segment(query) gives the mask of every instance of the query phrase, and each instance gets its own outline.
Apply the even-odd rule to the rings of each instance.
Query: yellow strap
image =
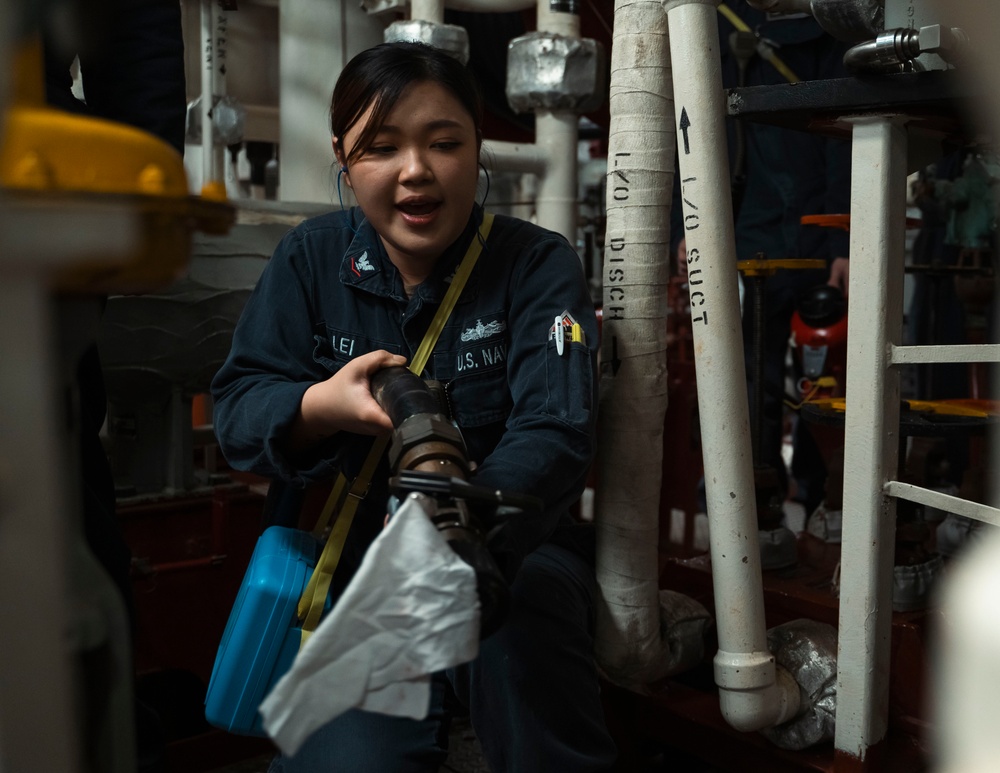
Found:
[[[485,213],[479,231],[479,237],[473,239],[462,262],[458,268],[442,303],[409,367],[412,372],[419,376],[422,372],[438,338],[481,252],[482,245],[488,237],[494,218],[493,213]]]
[[[340,504],[346,487],[347,481],[346,476],[339,474],[313,529],[313,536],[317,539],[321,539],[332,516],[336,509]]]
[[[347,535],[360,502],[366,495],[369,482],[389,441],[389,435],[376,439],[346,498],[342,494],[347,478],[340,474],[319,518],[314,534],[320,535],[340,504],[340,512],[314,570],[298,603],[297,614],[302,623],[301,647],[318,624],[324,608],[333,574],[339,562]],[[417,375],[421,374],[444,326],[454,307],[481,252],[482,246],[489,234],[494,218],[493,213],[485,213],[477,238],[473,238],[441,304],[409,366],[409,370]]]
[[[389,436],[383,436],[375,440],[357,477],[349,492],[313,572],[299,601],[297,612],[304,632],[315,630],[323,611],[333,574],[339,562],[347,535],[360,502],[367,493],[368,484],[389,441]]]
[[[775,53],[773,47],[762,41],[758,41],[763,44],[758,46],[758,53],[774,67],[788,82],[793,83],[801,81],[792,69]],[[730,8],[724,3],[720,3],[717,10],[738,30],[742,32],[753,32],[749,26]]]

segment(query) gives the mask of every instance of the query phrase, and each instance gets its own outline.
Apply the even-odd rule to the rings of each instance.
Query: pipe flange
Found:
[[[406,20],[394,22],[384,30],[384,43],[401,42],[417,42],[426,44],[444,51],[462,63],[467,65],[469,58],[469,43],[468,34],[465,28],[455,25],[441,24],[424,20]]]
[[[607,70],[604,49],[596,40],[573,38],[547,32],[533,32],[512,40],[508,45],[508,58],[506,96],[511,107],[517,114],[540,110],[566,110],[583,113],[601,106],[606,88]]]

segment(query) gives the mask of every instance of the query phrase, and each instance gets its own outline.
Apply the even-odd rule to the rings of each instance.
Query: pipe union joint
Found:
[[[606,61],[603,47],[596,40],[574,38],[543,32],[533,32],[510,41],[508,48],[508,59],[506,97],[514,112],[523,113],[540,110],[567,110],[581,113],[596,109],[603,101],[606,84]]]
[[[395,22],[388,26],[384,33],[384,43],[401,42],[417,42],[426,44],[445,51],[464,65],[469,61],[469,43],[468,34],[465,28],[454,25],[440,24],[424,20],[407,20]]]
[[[775,657],[770,651],[746,652],[726,652],[719,649],[713,661],[715,682],[721,688],[732,690],[752,690],[767,687],[775,682]]]
[[[403,421],[394,435],[390,445],[389,458],[391,468],[395,471],[406,453],[418,445],[434,442],[455,450],[449,456],[457,461],[460,467],[466,467],[464,456],[465,450],[464,441],[459,430],[443,416],[430,414],[416,414]]]

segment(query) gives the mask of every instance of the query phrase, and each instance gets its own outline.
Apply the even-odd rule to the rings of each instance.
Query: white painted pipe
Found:
[[[546,111],[538,110],[535,115],[536,144],[546,159],[545,173],[540,177],[536,202],[537,223],[542,226],[565,236],[572,246],[576,244],[578,225],[578,206],[577,183],[578,174],[577,153],[579,116],[575,112],[565,111]]]
[[[201,65],[201,124],[202,130],[201,157],[202,185],[219,178],[215,176],[214,147],[212,125],[212,111],[214,100],[215,77],[213,61],[214,42],[213,29],[213,7],[215,0],[201,0],[200,27],[202,44]]]
[[[500,141],[486,141],[483,145],[481,156],[483,163],[496,172],[510,172],[540,175],[544,174],[547,162],[545,153],[535,144],[506,142]]]
[[[542,32],[552,33],[571,38],[580,38],[580,18],[578,14],[552,11],[549,0],[538,0],[536,13],[537,19],[537,29]]]
[[[546,159],[545,173],[540,176],[536,206],[538,224],[565,236],[572,246],[577,242],[578,173],[577,154],[579,117],[576,112],[560,110],[556,111],[536,110],[535,115],[535,143]],[[580,20],[578,14],[554,12],[549,9],[549,0],[537,0],[537,28],[540,32],[580,38]]]
[[[678,150],[696,368],[719,651],[714,661],[722,713],[732,727],[746,732],[776,725],[793,717],[798,710],[799,687],[776,673],[776,663],[768,648],[766,635],[737,274],[716,8],[714,0],[664,0],[670,31],[671,60],[683,66],[674,72],[675,112],[678,129]]]
[[[212,63],[212,82],[211,91],[213,104],[215,97],[224,97],[227,93],[227,80],[226,76],[227,58],[228,12],[224,9],[220,0],[214,0],[216,6],[213,12],[213,25],[211,32],[213,38]],[[223,146],[213,150],[213,175],[214,179],[225,182],[228,157],[227,149]],[[214,127],[210,135],[214,148]]]
[[[410,7],[410,18],[413,20],[419,20],[431,22],[438,24],[443,24],[444,20],[444,11],[445,5],[444,0],[411,0]]]

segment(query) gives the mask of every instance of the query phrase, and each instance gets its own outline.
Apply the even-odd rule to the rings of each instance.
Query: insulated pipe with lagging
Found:
[[[603,672],[617,683],[639,689],[701,662],[708,611],[682,594],[659,590],[658,538],[664,421],[667,405],[666,335],[669,227],[675,153],[667,21],[659,1],[616,0],[611,57],[606,249],[604,257],[601,397],[598,433],[600,463],[595,510],[597,541],[596,571],[599,591],[594,650]]]
[[[721,710],[728,723],[740,731],[760,730],[792,719],[799,710],[799,686],[770,653],[766,634],[736,264],[735,241],[728,162],[716,5],[712,0],[664,0],[670,32],[671,61],[684,65],[675,70],[673,78],[684,233],[686,245],[704,468],[719,651],[714,660]]]

